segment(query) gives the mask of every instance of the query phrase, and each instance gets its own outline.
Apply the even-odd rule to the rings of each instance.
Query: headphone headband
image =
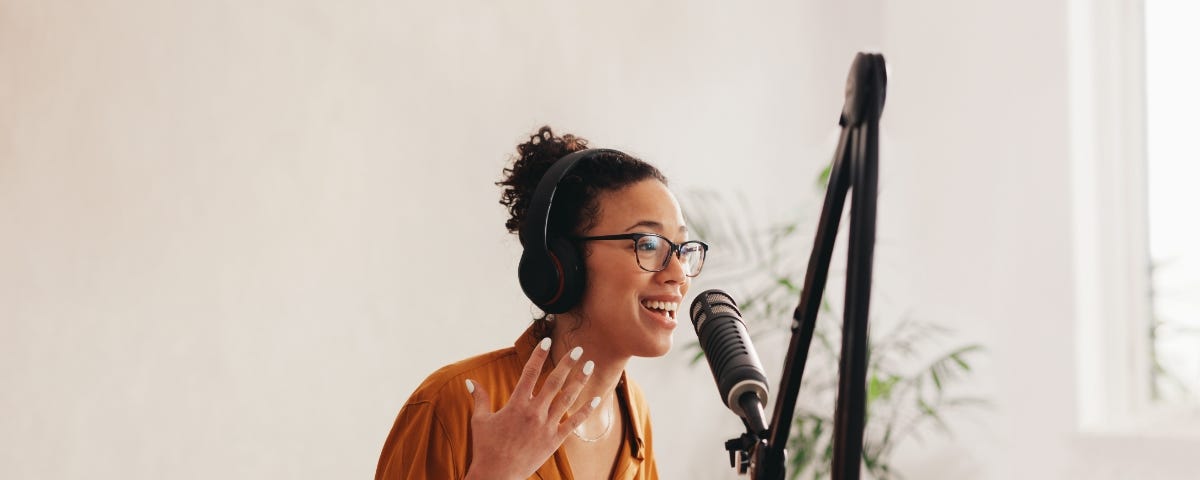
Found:
[[[585,149],[568,154],[556,161],[540,180],[535,190],[533,198],[527,211],[531,216],[525,223],[520,235],[525,249],[536,249],[543,252],[548,251],[548,230],[551,210],[553,199],[560,181],[581,161],[599,154],[609,154],[626,155],[616,150],[608,149]]]

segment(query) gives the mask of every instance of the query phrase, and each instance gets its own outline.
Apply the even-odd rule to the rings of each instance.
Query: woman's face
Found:
[[[593,343],[601,345],[615,355],[652,357],[667,354],[672,344],[672,334],[681,316],[682,302],[690,284],[678,259],[673,253],[666,268],[658,272],[648,272],[638,266],[633,240],[600,240],[586,242],[587,285],[579,310],[585,319],[584,333]],[[634,233],[657,233],[677,244],[687,241],[687,230],[677,201],[664,184],[650,178],[619,190],[602,193],[599,198],[599,217],[595,225],[585,235],[592,236]]]

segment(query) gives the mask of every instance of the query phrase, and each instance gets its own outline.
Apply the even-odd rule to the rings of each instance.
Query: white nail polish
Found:
[[[544,351],[549,351],[552,342],[550,337],[545,337],[540,343],[539,347]]]
[[[585,363],[582,369],[584,376],[591,375],[594,370],[594,363],[591,359]]]
[[[596,408],[599,404],[601,400],[602,399],[598,396],[595,397],[594,396],[590,403],[591,408]]]
[[[465,383],[468,391],[470,394],[473,394],[475,387],[472,381],[468,379]]]
[[[570,358],[574,361],[579,360],[583,352],[582,347],[578,346],[571,350],[570,354]]]

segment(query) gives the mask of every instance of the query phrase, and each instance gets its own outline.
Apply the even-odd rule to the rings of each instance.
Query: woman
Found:
[[[523,290],[547,315],[535,320],[514,346],[457,362],[435,372],[420,385],[401,410],[380,456],[376,479],[657,479],[647,406],[637,385],[625,378],[624,368],[631,356],[656,357],[668,353],[688,283],[701,270],[708,245],[689,240],[678,203],[667,188],[665,177],[654,167],[619,151],[586,149],[586,140],[569,135],[557,136],[545,126],[518,148],[512,167],[504,170],[502,203],[509,208],[508,231],[519,234],[525,250],[518,273]]]

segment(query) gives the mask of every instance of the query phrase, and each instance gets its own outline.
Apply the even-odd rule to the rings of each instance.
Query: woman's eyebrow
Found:
[[[641,227],[645,227],[659,231],[663,231],[664,227],[662,223],[651,220],[641,220],[625,230],[627,232]],[[686,226],[680,226],[679,230],[681,234],[689,232]]]

